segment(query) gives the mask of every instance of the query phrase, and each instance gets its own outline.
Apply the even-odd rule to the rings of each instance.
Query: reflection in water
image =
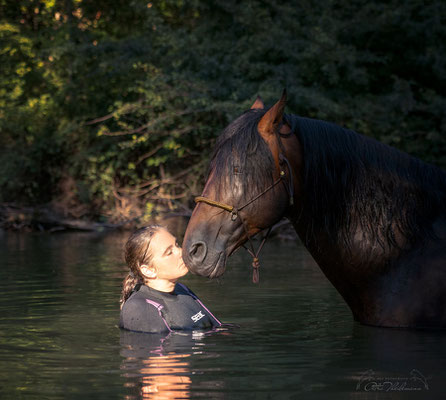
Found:
[[[184,282],[194,288],[218,316],[240,325],[240,329],[197,336],[191,333],[162,336],[121,331],[118,327],[120,286],[125,273],[122,250],[128,235],[67,234],[55,235],[20,235],[0,234],[0,399],[30,398],[51,400],[69,397],[79,399],[201,398],[206,399],[296,399],[300,398],[359,399],[406,399],[409,392],[399,389],[418,386],[417,398],[443,398],[446,385],[446,332],[412,331],[368,327],[355,323],[345,303],[302,247],[272,241],[263,249],[261,285],[252,285],[249,254],[239,252],[232,256],[227,272],[220,281],[206,281],[197,276],[187,275]],[[385,393],[388,377],[397,384],[392,392]]]
[[[142,361],[144,366],[141,370],[142,378],[142,398],[147,399],[188,399],[191,380],[189,376],[190,372],[190,365],[185,358],[190,357],[190,354],[176,354],[172,352],[165,355],[155,356],[151,356],[147,359]]]
[[[122,330],[120,337],[122,362],[121,369],[126,380],[126,387],[140,386],[139,398],[148,399],[190,399],[191,374],[191,367],[189,359],[192,355],[201,353],[200,347],[204,346],[202,339],[206,334],[199,332],[180,332],[163,335],[133,332]],[[205,333],[210,335],[215,331]],[[132,399],[132,395],[125,398]]]
[[[167,335],[149,334],[121,330],[121,354],[124,358],[121,368],[124,372],[123,376],[129,378],[126,383],[127,386],[135,386],[134,377],[140,377],[140,397],[146,399],[188,399],[191,380],[191,373],[188,358],[192,353],[194,342],[192,334],[171,333]],[[189,349],[189,353],[182,353],[174,350],[180,349]]]
[[[444,394],[443,379],[438,377],[439,368],[439,359],[444,359],[446,352],[446,336],[444,331],[394,329],[371,327],[355,324],[353,328],[353,334],[351,340],[348,344],[353,356],[351,369],[356,373],[352,378],[357,382],[356,391],[363,394],[368,391],[381,392],[393,392],[394,398],[403,398],[410,391],[416,391],[431,398],[437,395]],[[369,345],[363,346],[364,340]]]

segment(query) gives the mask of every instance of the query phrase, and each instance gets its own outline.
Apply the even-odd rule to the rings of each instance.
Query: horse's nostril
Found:
[[[205,242],[200,241],[192,244],[189,250],[189,255],[192,260],[196,262],[202,262],[206,256],[207,251],[207,247],[205,243]]]

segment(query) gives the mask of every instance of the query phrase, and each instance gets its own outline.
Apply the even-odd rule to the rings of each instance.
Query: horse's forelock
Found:
[[[216,181],[215,188],[216,195],[220,197],[224,193],[231,193],[231,187],[234,183],[235,175],[241,184],[242,193],[247,197],[252,196],[252,194],[263,191],[273,181],[273,167],[274,165],[272,155],[267,145],[257,131],[257,126],[259,121],[266,111],[262,109],[253,109],[247,111],[235,120],[224,129],[218,138],[216,144],[208,173],[208,178],[211,171],[214,171],[213,177]]]

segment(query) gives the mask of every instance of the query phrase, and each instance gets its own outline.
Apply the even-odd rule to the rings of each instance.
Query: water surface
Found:
[[[204,334],[200,332],[163,336],[125,332],[118,329],[120,284],[126,272],[121,251],[128,234],[17,234],[0,232],[0,399],[131,399],[146,398],[161,399],[180,398],[229,399],[374,398],[440,398],[446,387],[446,333],[384,329],[363,326],[354,322],[348,308],[302,246],[296,243],[268,242],[262,252],[260,285],[251,284],[250,257],[241,250],[231,258],[223,279],[213,281],[190,275],[183,280],[222,321],[237,324],[239,328]]]

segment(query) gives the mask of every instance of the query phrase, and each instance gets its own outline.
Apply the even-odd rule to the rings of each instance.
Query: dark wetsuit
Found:
[[[207,309],[194,293],[183,284],[177,283],[173,292],[169,293],[156,290],[144,285],[140,285],[139,290],[134,291],[125,303],[121,310],[120,319],[120,327],[129,330],[142,332],[159,333],[177,330],[196,330],[213,328],[221,325],[220,321]]]

